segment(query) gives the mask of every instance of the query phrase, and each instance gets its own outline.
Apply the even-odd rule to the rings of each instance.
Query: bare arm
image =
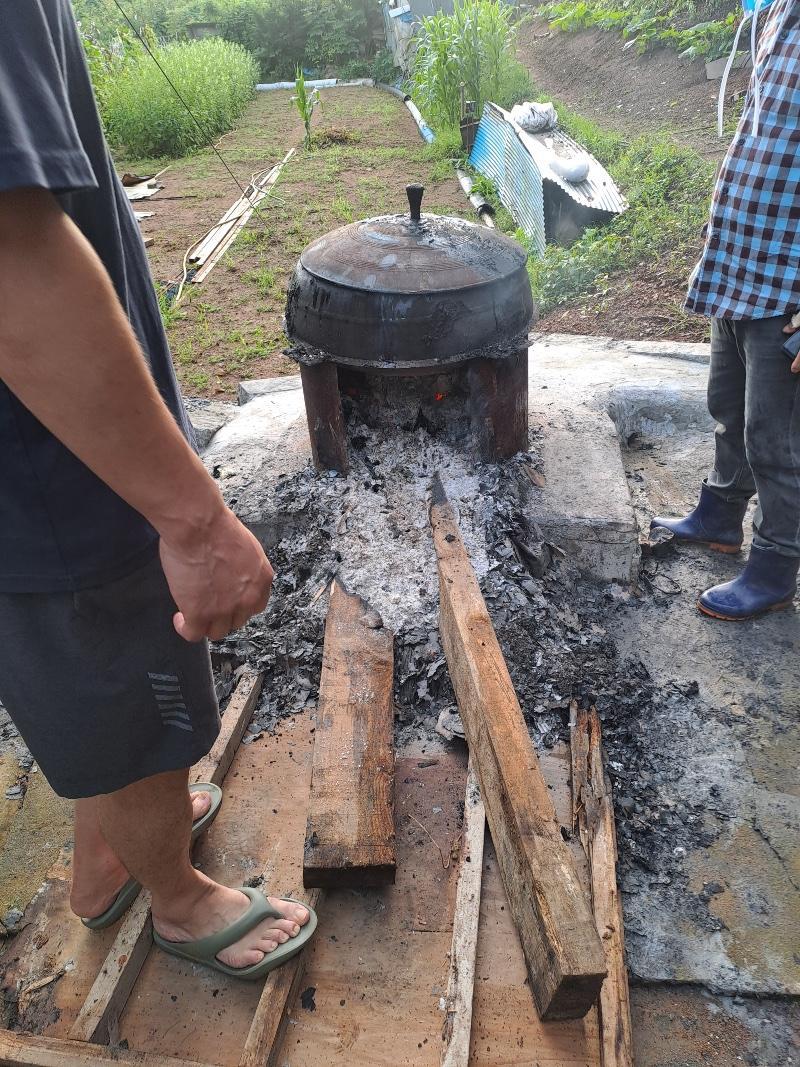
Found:
[[[265,607],[273,574],[261,547],[225,506],[217,487],[183,437],[157,390],[103,264],[49,191],[28,188],[0,194],[0,377],[33,414],[98,476],[151,523],[160,534],[162,563],[179,610],[174,625],[187,640],[222,636]]]

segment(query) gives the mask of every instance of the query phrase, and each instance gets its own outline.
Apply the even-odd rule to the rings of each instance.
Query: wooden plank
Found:
[[[304,977],[307,951],[305,950],[269,974],[260,997],[239,1063],[241,1067],[277,1067],[289,1013],[299,994]],[[294,893],[294,897],[317,909],[323,897],[323,890],[316,888]]]
[[[119,1049],[109,1050],[81,1042],[27,1034],[19,1034],[0,1029],[0,1066],[5,1067],[121,1067],[200,1067],[196,1062],[153,1054]]]
[[[546,1020],[582,1017],[593,1005],[606,973],[605,957],[578,872],[563,839],[513,685],[451,507],[437,477],[430,515],[439,570],[441,637],[468,742],[476,768],[509,903],[521,942],[539,1015]]]
[[[474,983],[480,909],[486,813],[474,767],[470,761],[465,799],[463,839],[455,909],[448,985],[442,1041],[441,1067],[469,1067],[470,1042],[472,1022]]]
[[[77,1041],[104,1043],[114,1043],[118,1034],[119,1019],[147,956],[152,942],[152,926],[149,895],[142,893],[126,916],[102,967],[70,1031],[70,1038]],[[191,769],[190,782],[210,782],[221,785],[253,713],[261,689],[263,673],[248,670],[242,675],[223,715],[220,733],[209,754]]]
[[[632,1033],[628,979],[624,956],[624,929],[621,902],[616,879],[617,845],[610,780],[604,772],[600,722],[596,709],[579,709],[574,701],[570,708],[573,826],[578,832],[589,862],[594,915],[605,953],[608,973],[599,997],[599,1018],[603,1067],[633,1067]]]
[[[300,369],[310,442],[314,464],[318,470],[332,469],[344,474],[349,470],[348,447],[338,379],[338,370],[335,363],[325,362],[313,365],[301,364]]]
[[[303,880],[306,887],[343,888],[393,884],[396,871],[394,815],[393,634],[383,626],[378,614],[361,598],[348,592],[342,584],[334,581],[326,623],[322,671],[315,737],[311,788],[305,841]]]

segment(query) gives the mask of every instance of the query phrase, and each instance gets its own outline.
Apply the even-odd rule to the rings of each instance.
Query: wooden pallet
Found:
[[[427,759],[424,748],[399,752],[396,771],[397,884],[379,889],[327,893],[318,935],[297,961],[273,972],[263,987],[227,979],[149,949],[149,914],[144,903],[131,912],[117,933],[89,934],[68,913],[68,870],[57,870],[30,910],[30,924],[11,946],[7,983],[38,1009],[17,1021],[37,1034],[0,1032],[0,1064],[70,1067],[119,1064],[146,1067],[263,1067],[291,1061],[293,1067],[348,1065],[437,1067],[442,1056],[449,1067],[489,1067],[497,1063],[525,1067],[535,1060],[556,1067],[630,1067],[620,1050],[614,1004],[600,1004],[581,1019],[546,1024],[537,1017],[526,980],[526,967],[490,838],[480,847],[483,824],[473,785],[468,784],[465,752],[454,749]],[[246,873],[262,873],[275,889],[299,883],[315,728],[310,713],[286,720],[276,735],[236,750],[257,698],[261,678],[246,675],[228,706],[221,740],[193,777],[224,782],[225,806],[199,849],[207,873],[235,884],[247,856],[253,859]],[[609,871],[613,878],[613,834],[607,790],[598,761],[599,732],[575,712],[573,757],[567,747],[541,756],[542,771],[560,823],[580,830],[571,846],[585,891],[592,890],[594,908],[615,983],[625,981],[618,899],[599,899]]]

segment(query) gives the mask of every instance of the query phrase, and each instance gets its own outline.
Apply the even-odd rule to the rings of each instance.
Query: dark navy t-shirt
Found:
[[[50,189],[101,258],[142,347],[158,389],[188,440],[193,438],[182,404],[141,237],[127,197],[115,173],[103,136],[81,44],[69,0],[0,0],[0,193],[25,186]],[[158,536],[152,527],[88,469],[37,420],[0,380],[0,592],[76,590],[101,584],[134,569],[153,551]],[[47,249],[42,248],[40,286],[57,286],[59,279],[49,275]],[[100,346],[85,352],[86,361],[100,366],[105,354]],[[53,359],[59,357],[59,322],[52,321]]]

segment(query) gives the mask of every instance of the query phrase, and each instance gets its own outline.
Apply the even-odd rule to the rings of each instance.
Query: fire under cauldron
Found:
[[[528,446],[528,332],[535,315],[524,250],[515,242],[486,227],[453,217],[420,214],[423,186],[408,185],[409,214],[381,216],[344,226],[311,243],[302,253],[289,287],[285,326],[291,345],[288,352],[300,365],[313,457],[317,468],[347,472],[348,458],[342,396],[373,396],[376,408],[385,407],[390,382],[395,396],[410,396],[419,409],[449,400],[469,424],[482,460],[503,460]]]

